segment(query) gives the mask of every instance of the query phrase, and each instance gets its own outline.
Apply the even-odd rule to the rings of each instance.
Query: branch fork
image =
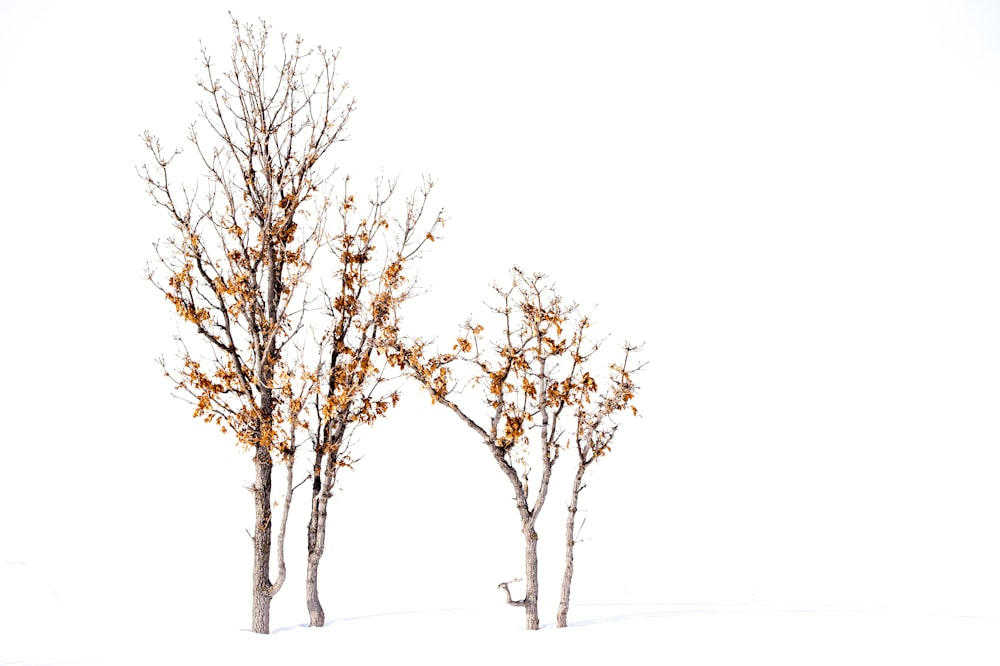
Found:
[[[526,604],[526,599],[514,600],[509,589],[509,583],[522,582],[523,578],[518,578],[509,581],[503,582],[498,585],[498,589],[503,589],[506,595],[506,600],[507,604],[517,607],[524,607]]]

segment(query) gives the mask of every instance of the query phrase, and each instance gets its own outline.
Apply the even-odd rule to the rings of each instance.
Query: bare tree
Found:
[[[634,365],[633,356],[641,347],[626,342],[623,347],[625,357],[620,364],[612,364],[609,369],[608,386],[603,392],[599,392],[598,383],[591,377],[573,384],[573,405],[575,421],[575,431],[571,439],[578,458],[577,468],[573,481],[566,519],[564,573],[557,612],[557,628],[567,627],[571,585],[574,572],[574,548],[577,542],[575,522],[578,509],[579,494],[587,486],[583,483],[588,467],[611,451],[611,444],[619,426],[614,417],[620,412],[629,410],[633,416],[638,414],[636,407],[630,404],[634,399],[637,388],[631,377],[643,365]],[[600,346],[600,341],[592,347],[587,357],[594,354]]]
[[[337,261],[333,285],[324,291],[325,309],[330,321],[320,342],[320,360],[315,375],[318,389],[313,396],[313,441],[312,498],[307,544],[307,605],[311,626],[322,627],[326,616],[319,598],[318,569],[325,548],[327,508],[340,469],[353,464],[349,449],[350,434],[357,425],[370,426],[400,400],[398,391],[387,387],[386,360],[379,352],[386,334],[395,335],[399,306],[412,295],[414,280],[407,278],[408,265],[426,243],[435,240],[434,232],[444,222],[441,210],[426,232],[417,233],[433,182],[426,180],[422,188],[406,202],[405,217],[391,226],[389,204],[397,185],[392,181],[385,189],[379,184],[364,216],[358,216],[355,195],[346,190],[339,202],[341,226],[327,243]]]
[[[525,546],[525,598],[513,600],[507,582],[498,586],[505,591],[508,604],[525,608],[527,630],[538,630],[538,567],[536,522],[546,500],[553,469],[567,438],[562,426],[591,377],[582,368],[588,357],[583,352],[588,319],[577,315],[577,305],[565,303],[542,274],[527,274],[514,267],[509,287],[493,286],[499,303],[491,309],[500,319],[492,337],[486,341],[483,326],[468,320],[450,352],[428,355],[428,342],[391,339],[390,361],[422,384],[430,393],[432,402],[445,406],[474,431],[512,486]],[[464,387],[476,387],[485,405],[485,413],[477,417],[474,412],[476,405],[458,404]],[[534,488],[529,483],[537,466],[541,473]],[[470,372],[460,378],[461,367]]]
[[[277,58],[270,62],[270,27],[265,23],[242,26],[233,18],[233,40],[228,70],[220,75],[203,46],[201,53],[205,78],[197,83],[205,96],[188,136],[203,175],[192,185],[175,185],[177,151],[164,151],[158,139],[147,131],[143,137],[153,159],[140,172],[156,205],[168,212],[174,235],[155,245],[159,267],[148,276],[195,334],[180,341],[179,365],[163,369],[195,406],[194,415],[235,434],[238,443],[251,453],[255,469],[252,594],[252,631],[269,633],[270,602],[285,581],[283,539],[292,489],[291,475],[307,380],[285,359],[303,323],[309,300],[304,279],[321,244],[330,200],[320,190],[333,169],[320,170],[331,147],[343,138],[343,130],[354,103],[339,104],[345,86],[335,84],[336,55],[320,48],[304,51],[301,39],[289,40],[283,34],[275,47]],[[275,458],[287,467],[287,489],[277,546],[278,576],[272,583],[270,572],[272,549],[272,477]]]

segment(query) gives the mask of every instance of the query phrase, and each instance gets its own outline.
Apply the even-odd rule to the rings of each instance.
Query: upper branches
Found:
[[[615,376],[605,394],[595,401],[599,387],[591,369],[591,360],[602,344],[589,336],[590,318],[580,314],[577,304],[565,302],[545,275],[513,268],[509,285],[494,285],[495,300],[492,335],[487,336],[486,326],[471,320],[466,322],[450,350],[431,354],[426,341],[393,339],[389,360],[423,385],[430,392],[432,400],[448,407],[478,434],[523,497],[524,510],[534,514],[541,506],[552,469],[562,450],[575,442],[594,451],[605,451],[612,435],[606,433],[609,416],[628,405],[633,397],[627,357]],[[459,393],[466,385],[478,389],[485,410],[481,412],[458,400]],[[542,475],[533,506],[527,504],[528,482],[533,462],[541,466]]]
[[[574,409],[575,430],[573,441],[581,467],[585,468],[598,459],[611,451],[611,444],[619,426],[616,416],[623,412],[630,412],[634,417],[638,415],[637,407],[633,404],[638,387],[632,377],[644,367],[645,363],[637,363],[634,356],[642,350],[642,346],[626,342],[622,346],[623,357],[620,362],[610,364],[605,388],[601,391],[596,382],[591,380],[577,386],[578,395]]]
[[[301,393],[288,387],[296,372],[284,359],[287,345],[302,328],[309,299],[304,279],[323,243],[331,198],[323,189],[334,167],[321,167],[320,161],[342,136],[354,102],[340,103],[346,86],[335,83],[336,55],[320,48],[304,51],[301,39],[289,40],[285,34],[272,46],[269,25],[240,25],[233,19],[234,41],[227,70],[220,73],[205,49],[201,49],[204,78],[197,83],[203,94],[198,122],[191,124],[188,136],[202,176],[190,184],[176,184],[178,150],[168,152],[149,131],[143,137],[152,160],[139,171],[155,204],[167,212],[174,233],[156,244],[157,265],[147,276],[206,345],[207,356],[195,357],[184,344],[180,351],[181,368],[166,371],[197,406],[194,414],[234,429],[244,444],[282,451],[288,447],[289,395]]]
[[[395,338],[398,332],[400,307],[413,293],[414,281],[410,276],[410,264],[444,223],[443,210],[432,220],[426,221],[424,213],[433,183],[429,180],[406,201],[404,218],[398,220],[391,215],[390,204],[396,190],[396,182],[378,182],[365,210],[361,212],[355,194],[349,190],[349,179],[345,179],[343,194],[338,203],[339,224],[326,243],[335,261],[333,287],[324,291],[324,308],[327,318],[319,344],[321,358],[316,373],[320,382],[315,401],[317,451],[339,454],[349,429],[358,423],[370,425],[399,401],[398,390],[385,387],[390,380],[386,360],[381,354],[387,339]]]

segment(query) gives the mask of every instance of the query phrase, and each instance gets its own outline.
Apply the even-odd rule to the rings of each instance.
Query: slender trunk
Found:
[[[251,628],[254,633],[269,634],[269,620],[272,592],[269,572],[271,548],[271,496],[273,463],[269,452],[266,447],[258,445],[255,452],[255,484],[254,488],[255,504],[255,525],[253,541],[254,555],[253,562],[252,623]]]
[[[564,574],[561,587],[559,604],[557,612],[557,628],[565,628],[567,624],[571,586],[574,570],[573,562],[575,541],[575,519],[578,508],[578,498],[582,485],[583,478],[586,467],[581,463],[578,468],[573,484],[570,502],[568,507],[565,537],[566,541],[565,562]]]
[[[505,451],[488,442],[494,457],[512,485],[521,521],[522,530],[525,540],[525,598],[515,602],[507,589],[508,604],[525,607],[526,621],[526,630],[539,630],[538,603],[538,566],[537,549],[538,535],[535,529],[536,521],[544,504],[555,458],[546,461],[543,471],[538,493],[533,506],[529,508],[527,485],[518,475],[516,471],[505,457]],[[500,588],[506,588],[503,583]]]
[[[286,469],[286,491],[282,511],[282,516],[278,531],[276,552],[278,573],[277,578],[270,588],[270,594],[272,598],[278,593],[286,579],[286,565],[284,555],[284,546],[288,520],[293,493],[295,489],[294,482],[294,449],[291,454],[284,462]]]
[[[508,603],[517,606],[524,606],[526,618],[526,630],[539,630],[538,603],[538,566],[537,549],[538,535],[534,525],[546,499],[548,486],[554,463],[554,459],[546,462],[543,472],[539,490],[533,506],[529,508],[527,487],[504,456],[504,451],[491,445],[493,455],[513,486],[525,541],[525,599],[516,602],[511,599],[508,589]]]
[[[325,624],[325,612],[320,601],[318,591],[318,572],[321,555],[315,552],[310,552],[307,556],[306,593],[307,608],[310,620],[310,627],[323,627]]]
[[[318,596],[318,568],[321,555],[321,548],[319,542],[320,506],[323,501],[323,487],[321,473],[323,454],[318,449],[314,463],[310,520],[308,525],[307,544],[306,601],[311,626],[322,626],[325,622],[325,614]]]
[[[526,621],[525,630],[539,630],[538,601],[538,564],[537,551],[538,535],[532,523],[524,526],[523,531],[525,539],[525,591],[524,604]]]
[[[324,455],[317,450],[313,473],[313,490],[310,520],[308,528],[307,549],[306,593],[307,607],[310,618],[310,627],[321,627],[325,625],[325,612],[319,599],[318,586],[318,571],[320,562],[325,550],[325,540],[328,505],[335,484],[338,468],[338,446],[335,450],[326,455],[324,478],[321,477],[321,469],[324,465]]]

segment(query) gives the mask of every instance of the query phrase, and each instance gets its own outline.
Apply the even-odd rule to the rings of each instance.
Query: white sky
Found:
[[[1000,339],[997,182],[1000,175],[1000,13],[987,2],[667,3],[656,13],[642,3],[505,3],[489,11],[464,3],[242,4],[239,19],[262,16],[280,30],[341,50],[341,69],[359,103],[337,161],[360,187],[383,170],[410,190],[426,172],[438,179],[434,202],[450,217],[445,236],[420,268],[429,293],[411,316],[423,333],[448,339],[513,264],[552,275],[567,297],[595,310],[598,332],[646,343],[648,367],[640,378],[642,418],[623,427],[613,454],[597,468],[583,499],[589,540],[580,549],[579,584],[593,596],[661,601],[859,603],[995,607],[1000,595],[997,464]],[[167,4],[0,3],[0,178],[7,226],[0,276],[6,286],[0,342],[7,351],[0,486],[0,553],[41,562],[60,574],[66,594],[84,594],[104,585],[108,604],[144,593],[188,604],[195,579],[210,599],[235,597],[241,614],[249,573],[248,517],[250,464],[173,398],[153,359],[171,350],[171,314],[142,276],[154,239],[167,234],[167,219],[150,206],[134,167],[145,160],[139,134],[147,128],[178,146],[195,114],[198,42],[224,62],[231,37],[225,4],[209,1]],[[505,481],[470,433],[411,389],[408,404],[358,446],[366,456],[333,506],[334,539],[323,572],[330,608],[493,600],[495,584],[520,573],[521,541]],[[559,487],[543,513],[542,557],[559,567],[564,487]],[[278,599],[305,618],[299,578]],[[291,526],[289,558],[300,565],[304,522]],[[541,592],[554,600],[559,581],[549,572]]]

